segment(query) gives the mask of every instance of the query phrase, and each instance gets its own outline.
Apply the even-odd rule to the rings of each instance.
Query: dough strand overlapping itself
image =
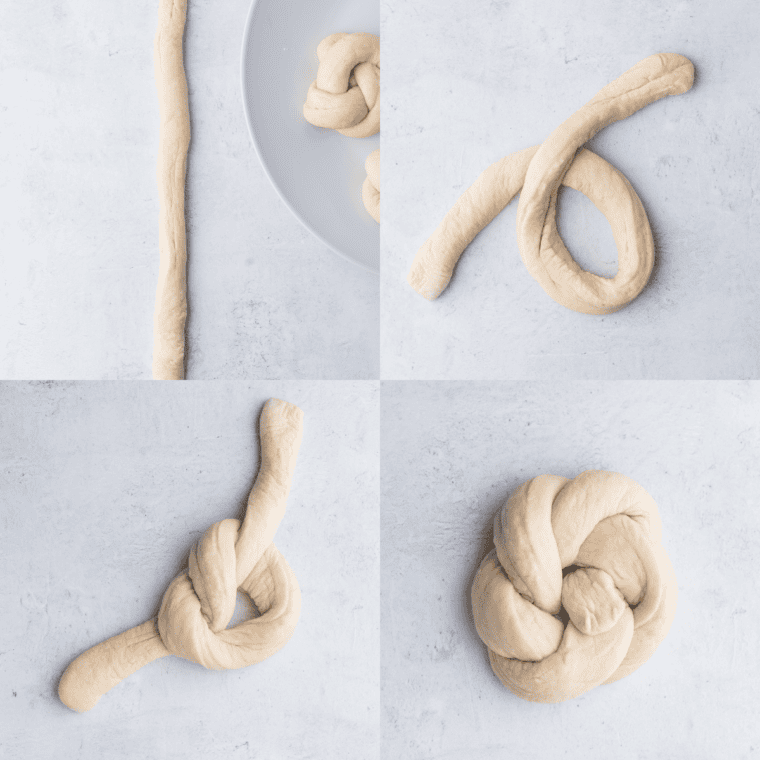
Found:
[[[262,661],[280,650],[292,636],[300,614],[301,594],[295,575],[272,541],[284,514],[303,431],[303,413],[297,406],[271,398],[265,405],[260,417],[261,463],[248,503],[244,520],[226,519],[211,526],[190,553],[189,567],[174,579],[166,591],[157,617],[98,644],[77,657],[67,668],[60,680],[58,694],[65,705],[79,712],[90,710],[102,695],[150,661],[172,654],[190,660],[210,669],[229,669],[240,668]],[[238,588],[248,595],[256,606],[258,616],[227,629],[235,609]]]
[[[654,246],[650,226],[641,201],[627,179],[609,163],[582,146],[601,129],[632,114],[662,97],[686,92],[693,85],[694,69],[689,59],[677,54],[656,54],[641,61],[600,91],[595,97],[552,132],[542,144],[509,155],[486,169],[458,200],[429,239],[417,251],[407,282],[428,301],[437,298],[448,285],[459,257],[474,238],[520,192],[517,214],[517,239],[521,257],[530,274],[556,302],[574,311],[591,314],[609,314],[625,306],[641,292],[650,277],[654,261]],[[610,279],[585,271],[576,263],[560,238],[556,223],[557,195],[561,183],[582,192],[601,210],[611,225],[618,252],[618,273]]]
[[[320,62],[315,81],[311,83],[303,109],[303,114],[307,121],[316,126],[334,129],[345,136],[361,138],[375,135],[380,130],[380,46],[378,37],[367,33],[335,33],[322,40],[317,49],[317,55]]]
[[[319,64],[316,81],[311,83],[303,109],[304,118],[315,126],[333,129],[345,136],[363,138],[376,134],[380,128],[380,49],[378,37],[367,33],[335,33],[322,40],[317,49]],[[362,186],[362,200],[368,213],[379,223],[380,219],[380,152],[378,148],[368,156],[365,165],[367,176]]]
[[[476,631],[488,648],[491,667],[502,683],[517,695],[529,701],[550,703],[573,699],[603,683],[611,683],[633,672],[651,657],[668,632],[676,612],[677,585],[674,571],[661,543],[661,522],[655,502],[638,483],[618,473],[588,470],[572,480],[550,475],[534,478],[517,489],[496,516],[494,526],[494,548],[483,560],[473,582],[471,595]],[[564,612],[567,624],[559,616]]]

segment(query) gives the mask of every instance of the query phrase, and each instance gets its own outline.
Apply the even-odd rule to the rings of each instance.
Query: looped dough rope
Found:
[[[315,83],[310,84],[303,110],[305,119],[315,126],[335,129],[343,135],[351,137],[367,137],[378,133],[380,125],[380,101],[379,97],[380,57],[379,37],[366,33],[335,33],[320,42],[316,52],[320,62]]]
[[[301,601],[300,590],[294,574],[272,541],[284,513],[302,435],[303,412],[294,405],[272,398],[265,405],[260,417],[261,465],[249,498],[244,520],[226,519],[211,526],[190,553],[189,568],[174,579],[166,591],[157,617],[103,642],[81,654],[66,668],[59,685],[59,697],[68,707],[80,712],[91,709],[102,695],[126,677],[153,660],[171,654],[196,662],[211,670],[241,668],[264,660],[282,648],[291,637],[299,617]],[[238,588],[253,600],[260,615],[231,628],[226,628],[234,612]]]
[[[661,524],[656,505],[646,490],[629,478],[613,472],[587,471],[572,480],[546,474],[524,483],[510,498],[494,520],[494,549],[483,559],[472,586],[473,615],[479,636],[488,648],[492,669],[505,686],[524,699],[537,702],[556,702],[572,699],[603,683],[611,683],[633,672],[652,655],[669,630],[675,613],[677,586],[674,572],[661,544]],[[569,618],[566,628],[558,617],[561,607]]]
[[[362,187],[362,197],[365,207],[376,222],[380,223],[380,148],[369,154],[366,160],[365,165],[367,176]]]
[[[515,153],[490,166],[460,198],[416,255],[408,279],[409,284],[428,301],[437,298],[448,285],[457,261],[474,237],[520,192],[517,216],[517,237],[521,256],[529,272],[555,301],[572,310],[592,314],[608,314],[622,308],[640,293],[652,272],[654,249],[650,226],[641,201],[625,177],[602,158],[581,147],[602,128],[627,117],[664,96],[686,92],[693,83],[694,68],[689,60],[678,54],[658,54],[644,59],[603,89],[595,97],[550,134],[542,144]],[[614,278],[606,278],[584,271],[571,257],[556,227],[557,193],[561,183],[585,194],[608,217],[618,250],[619,268]]]

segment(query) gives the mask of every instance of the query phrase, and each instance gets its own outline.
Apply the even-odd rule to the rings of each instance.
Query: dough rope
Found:
[[[322,40],[317,48],[317,55],[320,62],[315,83],[311,83],[303,109],[303,114],[307,121],[316,126],[334,129],[345,136],[361,138],[375,135],[380,129],[380,104],[379,91],[380,69],[380,49],[378,37],[367,33],[335,33]]]
[[[549,135],[542,144],[511,154],[486,169],[446,215],[437,229],[417,252],[407,279],[410,285],[427,300],[435,300],[447,287],[458,259],[475,236],[520,192],[517,214],[517,238],[521,257],[530,274],[556,302],[570,309],[587,314],[609,314],[623,307],[639,294],[649,279],[655,258],[651,229],[640,199],[625,177],[605,160],[581,147],[605,126],[625,118],[662,97],[686,92],[693,84],[694,69],[689,59],[677,54],[657,54],[644,59],[606,87]],[[618,252],[619,272],[610,279],[583,270],[574,260],[562,241],[556,226],[557,194],[562,183],[583,193],[602,211],[611,225]]]
[[[503,685],[525,700],[550,703],[573,699],[603,683],[611,683],[633,672],[651,656],[667,634],[675,614],[677,585],[673,568],[661,544],[661,523],[656,505],[646,490],[629,478],[613,472],[587,471],[572,480],[546,474],[524,483],[510,498],[494,519],[494,548],[483,560],[472,585],[472,604],[477,633],[488,648],[492,669]],[[562,608],[569,619],[565,627],[558,616]]]
[[[174,579],[166,591],[157,617],[98,644],[77,657],[67,668],[60,681],[58,693],[64,704],[80,713],[91,709],[101,696],[129,675],[155,659],[173,654],[212,669],[241,668],[262,661],[280,650],[290,639],[299,618],[301,602],[300,590],[295,575],[272,541],[284,514],[301,439],[303,414],[297,406],[272,398],[265,405],[260,417],[261,465],[249,498],[244,520],[226,519],[211,526],[190,553],[189,567]],[[238,588],[252,599],[260,615],[230,628],[226,628],[234,612]]]
[[[154,65],[160,112],[160,130],[157,175],[159,195],[159,269],[154,318],[153,379],[184,379],[185,326],[187,313],[186,284],[186,235],[184,211],[184,199],[187,155],[190,139],[190,129],[187,82],[183,65],[182,41],[185,23],[187,0],[159,0],[159,22],[154,47]]]
[[[367,176],[362,186],[362,199],[366,209],[375,220],[376,222],[380,223],[380,148],[369,154],[365,163],[365,168]]]

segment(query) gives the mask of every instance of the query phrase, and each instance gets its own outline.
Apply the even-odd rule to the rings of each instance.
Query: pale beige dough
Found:
[[[157,173],[159,196],[159,269],[154,318],[154,343],[152,373],[154,379],[184,379],[185,326],[187,313],[186,284],[186,235],[184,211],[184,198],[187,154],[190,140],[190,127],[187,84],[183,64],[182,41],[185,23],[187,0],[159,0],[159,19],[154,48],[154,65],[160,112],[159,151]]]
[[[173,654],[213,669],[241,668],[262,661],[281,649],[290,639],[300,615],[301,597],[298,582],[283,556],[273,544],[274,535],[284,515],[302,435],[303,413],[297,406],[272,398],[266,403],[260,417],[261,465],[249,498],[244,520],[226,519],[211,526],[190,553],[188,568],[175,578],[166,591],[157,617],[103,642],[80,654],[68,667],[61,678],[58,691],[61,700],[71,709],[81,712],[91,709],[101,696],[126,677],[153,660]],[[260,615],[228,629],[235,607],[238,588],[253,600]]]
[[[364,33],[335,33],[322,40],[317,49],[317,55],[320,62],[316,80],[310,85],[302,112],[307,121],[316,126],[334,129],[346,136],[362,138],[376,134],[380,127],[380,101],[379,94],[380,72],[380,54],[379,37]]]
[[[365,165],[367,176],[362,187],[362,197],[365,207],[372,217],[379,223],[380,221],[380,148],[369,154],[366,160]]]
[[[427,300],[435,300],[447,287],[458,259],[475,236],[520,192],[517,216],[517,237],[521,256],[529,272],[554,300],[572,310],[592,314],[607,314],[622,308],[639,294],[647,282],[654,264],[654,249],[650,225],[640,200],[626,178],[605,160],[581,147],[602,128],[627,117],[663,96],[686,92],[693,84],[694,68],[687,58],[676,54],[657,54],[644,59],[606,87],[554,131],[542,144],[514,153],[486,169],[453,206],[434,233],[417,252],[407,279],[410,285]],[[557,194],[561,183],[578,190],[588,196],[606,216],[611,225],[618,252],[619,269],[614,278],[606,278],[584,271],[573,259],[559,235],[556,224]]]
[[[494,525],[494,549],[483,559],[473,583],[471,595],[476,631],[488,648],[492,669],[505,686],[524,699],[537,702],[558,702],[575,698],[598,685],[615,681],[635,671],[651,656],[667,634],[676,611],[677,584],[673,568],[661,544],[661,523],[654,499],[638,484],[621,474],[588,470],[572,480],[546,474],[524,483],[497,514]],[[565,626],[559,617],[562,609],[570,619]]]

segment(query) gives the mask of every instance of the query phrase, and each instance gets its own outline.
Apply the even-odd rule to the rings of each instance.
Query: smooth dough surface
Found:
[[[315,126],[334,129],[345,136],[361,138],[376,134],[380,127],[380,45],[378,36],[365,33],[336,33],[322,40],[317,49],[319,64],[316,80],[310,85],[303,111],[304,118]]]
[[[174,579],[165,593],[157,617],[88,649],[69,665],[59,682],[59,698],[71,709],[81,712],[92,709],[102,695],[132,673],[157,658],[173,654],[213,669],[241,668],[262,661],[282,648],[291,637],[300,615],[301,597],[298,582],[285,559],[272,542],[284,514],[303,431],[303,413],[297,406],[272,398],[265,405],[260,417],[261,465],[249,498],[244,520],[226,519],[211,526],[190,553],[188,568]],[[238,588],[254,601],[259,616],[227,629],[235,608]]]
[[[644,59],[606,87],[549,135],[543,144],[514,153],[489,167],[457,201],[433,234],[417,252],[407,279],[410,285],[428,301],[437,298],[448,285],[458,260],[471,240],[520,192],[517,216],[517,238],[521,256],[529,273],[555,301],[575,311],[592,314],[609,314],[623,307],[639,294],[648,280],[654,264],[654,247],[650,226],[640,199],[626,178],[607,162],[581,146],[605,126],[625,118],[662,97],[686,92],[693,84],[694,68],[689,60],[678,54],[657,54]],[[557,193],[563,183],[589,196],[610,222],[618,251],[619,269],[615,277],[607,278],[585,271],[575,262],[561,239],[556,225]]]
[[[183,63],[183,48],[182,43],[186,14],[187,0],[160,0],[158,28],[154,46],[154,65],[160,112],[159,152],[157,170],[159,197],[159,269],[154,316],[154,342],[152,371],[154,379],[184,379],[185,326],[187,314],[186,281],[186,238],[184,200],[187,155],[190,139],[190,126],[187,83]]]
[[[473,582],[471,596],[476,630],[487,647],[493,671],[504,685],[523,699],[539,702],[558,702],[574,698],[601,684],[614,682],[636,670],[652,655],[666,635],[675,616],[677,589],[675,574],[661,544],[661,523],[655,502],[638,483],[618,473],[588,470],[572,480],[547,474],[528,481],[515,491],[494,519],[494,549],[483,559]]]
[[[376,222],[380,223],[380,148],[369,154],[365,163],[365,168],[367,175],[362,187],[362,197],[365,207]]]

